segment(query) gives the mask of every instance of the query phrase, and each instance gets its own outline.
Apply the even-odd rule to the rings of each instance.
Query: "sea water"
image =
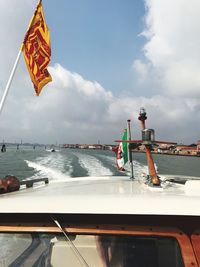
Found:
[[[36,147],[34,150],[33,147],[21,146],[18,150],[14,147],[7,147],[7,151],[3,153],[0,152],[0,178],[2,178],[9,174],[15,175],[19,180],[26,180],[40,178],[49,178],[49,180],[55,180],[79,177],[92,176],[113,176],[128,175],[127,173],[123,173],[117,170],[116,165],[116,161],[114,152],[105,150],[79,149],[72,149],[56,148],[56,152],[51,152],[50,148],[46,150],[44,147]],[[198,157],[175,156],[163,155],[153,155],[156,167],[159,174],[170,174],[192,176],[200,177],[200,158]],[[133,162],[134,174],[136,177],[143,173],[148,173],[146,158],[144,153],[133,153]]]

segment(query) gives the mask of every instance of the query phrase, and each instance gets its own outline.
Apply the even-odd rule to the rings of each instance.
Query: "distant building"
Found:
[[[197,143],[197,155],[200,155],[200,140],[198,140]]]
[[[181,145],[177,145],[176,148],[176,152],[177,150],[178,154],[183,155],[197,155],[197,146],[193,146]]]
[[[88,147],[88,145],[86,144],[80,144],[79,147],[81,149],[87,149]]]
[[[157,148],[157,152],[163,154],[163,153],[166,154],[174,154],[175,149],[175,145],[173,144],[167,144],[161,143]]]
[[[98,144],[92,144],[88,145],[88,148],[91,149],[101,149],[104,147],[102,145]]]
[[[104,150],[102,149],[107,150],[112,150],[113,145],[112,147],[112,145],[108,145],[94,144],[63,144],[63,148],[72,148],[85,149],[89,149]]]

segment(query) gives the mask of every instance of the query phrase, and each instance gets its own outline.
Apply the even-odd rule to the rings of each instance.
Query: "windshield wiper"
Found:
[[[89,266],[84,258],[81,254],[80,252],[69,237],[61,226],[57,219],[53,216],[51,216],[51,217],[54,222],[58,227],[64,235],[67,240],[69,243],[71,247],[71,248],[81,264],[87,267],[89,267]]]

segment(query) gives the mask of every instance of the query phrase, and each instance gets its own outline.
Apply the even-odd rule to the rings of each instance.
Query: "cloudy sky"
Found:
[[[132,136],[136,139],[140,138],[140,125],[137,119],[140,107],[145,107],[148,114],[147,127],[155,129],[156,139],[161,140],[181,142],[187,144],[193,143],[200,139],[200,6],[200,0],[148,0],[144,1],[140,0],[66,0],[52,1],[42,0],[46,19],[51,35],[52,60],[48,69],[54,80],[43,88],[40,96],[36,97],[22,56],[20,60],[6,101],[0,117],[0,139],[9,142],[22,142],[55,143],[113,143],[114,139],[119,139],[126,124],[127,119],[131,119],[132,125]],[[37,0],[0,0],[0,98],[2,96],[26,31],[27,26],[37,4]]]

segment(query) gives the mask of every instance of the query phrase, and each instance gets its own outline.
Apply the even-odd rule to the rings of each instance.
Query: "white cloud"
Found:
[[[188,133],[187,128],[192,126],[196,119],[200,119],[200,107],[197,101],[191,99],[183,100],[172,99],[160,96],[153,96],[150,98],[143,97],[127,98],[114,97],[111,92],[107,91],[96,82],[87,81],[80,75],[76,73],[72,73],[58,64],[49,69],[53,78],[53,82],[46,86],[39,97],[34,97],[32,85],[30,80],[26,88],[22,89],[21,95],[26,91],[30,92],[21,98],[11,91],[4,110],[1,117],[1,132],[4,139],[15,140],[22,140],[32,142],[55,143],[57,141],[62,143],[67,142],[96,142],[99,140],[106,143],[111,142],[120,137],[122,129],[126,126],[126,120],[131,118],[134,138],[140,138],[140,125],[137,119],[138,113],[141,106],[147,107],[148,116],[147,127],[152,127],[156,129],[159,139],[184,140],[188,141],[192,139],[196,140],[199,137]],[[195,119],[192,116],[194,112],[198,115]],[[15,79],[15,84],[18,88],[18,79]]]
[[[32,1],[24,0],[12,0],[14,1],[0,0],[0,20],[1,24],[0,37],[0,56],[1,60],[0,69],[1,74],[0,79],[0,86],[2,87],[7,80],[12,67],[16,58],[29,23],[31,17],[34,12],[37,0]]]
[[[77,73],[72,73],[58,64],[51,67],[49,69],[53,78],[53,82],[46,86],[39,97],[34,97],[32,85],[30,81],[26,88],[22,89],[18,96],[11,91],[2,115],[3,124],[5,128],[3,132],[7,132],[7,136],[13,137],[17,134],[19,138],[28,139],[32,138],[34,141],[41,140],[44,142],[53,142],[56,137],[63,142],[72,140],[77,143],[77,140],[87,141],[90,138],[94,140],[95,133],[107,122],[107,110],[113,98],[112,93],[104,89],[96,82],[87,81]],[[14,121],[10,127],[15,127],[15,131],[9,133],[8,130],[9,126],[8,121]],[[15,85],[19,86],[19,74],[15,79]],[[20,97],[27,89],[30,93],[27,95]],[[17,96],[18,101],[15,101]]]
[[[167,94],[170,96],[200,97],[200,48],[200,35],[199,20],[200,16],[199,12],[200,8],[200,2],[196,0],[189,1],[185,0],[170,0],[166,1],[154,0],[146,0],[146,4],[147,12],[145,17],[146,27],[143,33],[147,38],[147,42],[144,48],[144,53],[148,61],[150,62],[154,72],[154,76],[157,78],[157,82],[160,87],[161,93]],[[151,69],[149,75],[153,74]]]
[[[135,71],[137,73],[138,81],[141,85],[142,84],[146,83],[146,80],[147,82],[150,66],[150,64],[146,64],[140,60],[135,60],[132,66],[133,71]]]

